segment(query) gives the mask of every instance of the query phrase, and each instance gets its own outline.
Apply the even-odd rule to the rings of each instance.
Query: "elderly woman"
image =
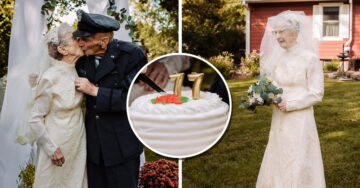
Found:
[[[34,187],[69,187],[78,188],[87,187],[86,164],[86,140],[81,105],[83,94],[76,91],[74,81],[78,76],[75,68],[75,64],[79,57],[83,56],[83,52],[79,47],[77,41],[72,36],[73,28],[65,23],[50,31],[47,37],[48,51],[50,56],[55,59],[55,63],[42,74],[36,87],[36,95],[34,105],[30,113],[30,118],[28,123],[35,134],[37,138],[38,150],[38,154],[35,177]]]
[[[257,181],[256,188],[301,188],[305,187],[314,188],[322,188],[326,186],[319,140],[314,117],[313,105],[322,101],[324,90],[322,67],[319,60],[317,40],[312,38],[312,24],[311,20],[307,18],[303,12],[285,11],[276,16],[269,18],[260,49],[261,74],[272,80],[274,84],[283,89],[282,100],[278,105],[275,101],[275,106],[273,112],[269,139],[263,159]]]

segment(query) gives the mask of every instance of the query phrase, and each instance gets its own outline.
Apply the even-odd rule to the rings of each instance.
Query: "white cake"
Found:
[[[204,150],[214,143],[225,129],[229,114],[229,106],[221,100],[217,94],[208,92],[200,92],[201,98],[197,100],[192,100],[192,91],[183,91],[181,95],[189,98],[188,102],[181,104],[152,104],[150,100],[162,95],[155,93],[142,96],[135,99],[129,108],[129,114],[132,125],[135,132],[146,145],[157,152],[174,157],[184,157],[193,155]]]

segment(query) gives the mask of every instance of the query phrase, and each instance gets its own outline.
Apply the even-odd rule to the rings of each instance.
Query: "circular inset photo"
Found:
[[[164,156],[174,158],[185,158],[192,157],[206,151],[214,145],[221,137],[225,131],[229,122],[231,111],[231,96],[225,80],[218,70],[212,64],[201,58],[190,54],[180,53],[162,56],[152,61],[143,68],[136,76],[131,85],[128,96],[127,103],[127,112],[130,124],[135,134],[144,145],[153,151]]]

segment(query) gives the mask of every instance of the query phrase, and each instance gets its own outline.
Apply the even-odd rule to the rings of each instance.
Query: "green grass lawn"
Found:
[[[233,110],[231,120],[228,128],[222,139],[210,150],[198,156],[185,160],[183,164],[183,188],[194,187],[255,187],[256,180],[267,142],[270,126],[272,107],[259,107],[257,113],[245,113],[238,109],[240,102],[240,96],[245,96],[249,85],[255,81],[254,79],[230,80],[228,81],[233,101]],[[322,103],[315,106],[315,115],[320,139],[325,171],[327,187],[331,188],[336,187],[347,188],[360,187],[360,82],[338,82],[331,80],[325,80],[325,95]],[[146,154],[148,160],[162,158],[147,150]]]

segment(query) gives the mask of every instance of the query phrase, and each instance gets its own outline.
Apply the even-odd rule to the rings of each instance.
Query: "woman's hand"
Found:
[[[64,156],[61,151],[60,148],[57,148],[56,150],[51,157],[51,158],[53,164],[61,167],[65,162],[65,160]]]
[[[277,96],[275,95],[272,100],[272,103],[277,106]]]
[[[273,103],[280,111],[285,112],[286,112],[286,100],[281,100],[281,101],[279,104],[277,101],[278,96],[274,96],[272,101]]]
[[[286,101],[284,100],[283,99],[280,103],[276,104],[276,105],[280,111],[285,112],[286,112]]]

